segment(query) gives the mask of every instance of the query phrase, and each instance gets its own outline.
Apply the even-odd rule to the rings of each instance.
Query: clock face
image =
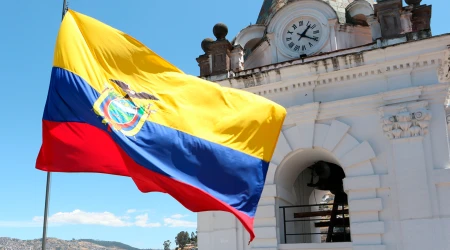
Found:
[[[291,51],[300,55],[304,54],[308,55],[312,54],[316,52],[320,49],[317,45],[319,44],[322,38],[322,26],[316,19],[309,17],[301,17],[289,23],[285,28],[283,32],[283,42],[286,47]]]

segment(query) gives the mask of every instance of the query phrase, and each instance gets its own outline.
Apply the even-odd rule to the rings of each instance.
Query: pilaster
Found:
[[[433,245],[432,239],[423,238],[415,228],[425,226],[431,228],[433,227],[432,217],[433,215],[431,193],[429,189],[430,185],[428,175],[427,162],[425,152],[424,138],[429,134],[429,125],[432,118],[431,112],[428,108],[428,102],[423,101],[398,104],[391,106],[386,106],[379,109],[381,117],[381,126],[384,134],[391,143],[392,153],[392,173],[395,184],[391,188],[396,190],[397,197],[395,201],[399,210],[399,224],[402,232],[397,236],[401,242],[409,242],[413,239],[421,238],[421,241],[431,241],[426,244]]]
[[[331,45],[330,51],[334,51],[338,49],[336,34],[336,28],[338,21],[338,19],[332,19],[328,20],[328,21],[330,32],[330,47]]]

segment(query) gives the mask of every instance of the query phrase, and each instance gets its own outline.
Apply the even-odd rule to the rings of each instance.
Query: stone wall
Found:
[[[234,77],[217,82],[222,86],[240,88],[275,101],[288,109],[288,115],[269,169],[265,186],[255,219],[256,239],[248,246],[248,235],[239,223],[226,213],[202,213],[198,214],[199,249],[274,250],[324,249],[357,250],[406,250],[439,249],[450,250],[450,203],[448,199],[450,192],[449,143],[446,115],[450,117],[450,108],[445,111],[444,104],[448,98],[449,79],[438,75],[447,68],[449,35],[382,48],[356,52],[340,51],[324,55],[322,60],[306,61],[299,60],[242,71]],[[307,160],[334,159],[345,169],[347,177],[344,181],[344,188],[348,192],[351,223],[352,243],[313,244],[284,244],[282,216],[279,212],[279,207],[294,204],[297,199],[292,190],[295,179],[301,171],[300,165]]]

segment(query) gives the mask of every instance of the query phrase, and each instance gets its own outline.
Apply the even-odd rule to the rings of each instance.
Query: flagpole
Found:
[[[47,227],[48,213],[49,197],[50,191],[51,175],[51,171],[47,172],[46,188],[45,201],[44,216],[43,229],[42,248],[42,250],[45,250],[46,248],[46,241]],[[67,4],[67,0],[63,0],[62,16],[61,20],[63,20],[63,19],[68,7]]]
[[[47,172],[46,192],[45,197],[45,203],[44,214],[43,231],[42,246],[42,250],[45,250],[46,248],[46,242],[47,224],[48,210],[49,196],[50,186],[51,176],[51,172]]]

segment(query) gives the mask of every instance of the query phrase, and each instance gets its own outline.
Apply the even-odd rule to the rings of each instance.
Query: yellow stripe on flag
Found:
[[[269,100],[245,91],[222,87],[218,84],[185,74],[132,37],[97,20],[69,9],[66,14],[60,28],[55,49],[54,66],[68,70],[80,76],[100,93],[104,90],[106,85],[121,90],[108,79],[115,79],[125,82],[136,92],[144,91],[153,94],[160,100],[154,104],[155,113],[148,120],[189,134],[248,154],[270,162],[286,111],[283,107]]]

